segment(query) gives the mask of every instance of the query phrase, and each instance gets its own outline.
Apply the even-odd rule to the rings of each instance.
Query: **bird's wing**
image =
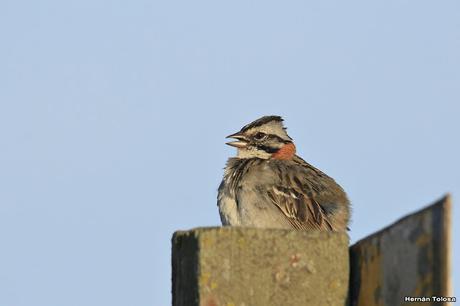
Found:
[[[314,229],[332,231],[330,230],[335,230],[326,215],[324,210],[314,198],[297,189],[297,188],[277,186],[274,186],[267,190],[267,195],[274,205],[276,205],[295,229],[303,230]]]
[[[293,160],[292,164],[283,163],[283,165],[276,164],[272,164],[272,168],[277,175],[274,177],[278,178],[273,186],[266,186],[266,191],[268,198],[280,209],[295,229],[315,229],[333,231],[337,230],[332,224],[324,208],[320,205],[319,198],[327,189],[324,183],[329,177],[318,169],[312,166],[296,155]]]

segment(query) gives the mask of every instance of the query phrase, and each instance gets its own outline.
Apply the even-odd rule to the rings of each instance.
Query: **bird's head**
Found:
[[[276,159],[292,159],[295,154],[296,149],[291,137],[287,134],[286,129],[283,125],[283,119],[279,116],[264,116],[246,125],[238,132],[226,137],[236,139],[236,141],[229,142],[226,144],[238,148],[238,158],[253,158],[255,157],[265,159],[275,158]]]

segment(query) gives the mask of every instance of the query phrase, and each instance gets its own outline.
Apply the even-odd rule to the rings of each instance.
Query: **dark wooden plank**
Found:
[[[421,305],[425,306],[434,305],[448,305],[447,301],[442,303],[433,301],[433,296],[442,297],[451,296],[450,271],[451,252],[450,248],[451,224],[451,204],[450,197],[446,196],[434,204],[403,218],[384,229],[354,244],[350,249],[351,268],[350,301],[350,306],[374,306]],[[404,297],[430,297],[432,302],[410,302]]]

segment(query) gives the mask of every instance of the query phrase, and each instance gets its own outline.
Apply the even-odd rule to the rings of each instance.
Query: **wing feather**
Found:
[[[320,204],[299,189],[290,187],[275,186],[271,189],[266,191],[268,197],[276,207],[277,206],[290,223],[295,229],[304,230],[312,229],[325,230],[329,231],[334,230],[323,209]]]

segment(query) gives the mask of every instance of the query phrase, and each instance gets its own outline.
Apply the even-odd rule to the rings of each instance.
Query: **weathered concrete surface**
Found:
[[[371,306],[424,305],[448,305],[447,303],[421,302],[405,302],[404,297],[409,296],[415,297],[452,296],[450,286],[450,212],[451,208],[450,197],[446,196],[434,204],[418,212],[403,218],[392,225],[360,241],[351,247],[350,306]]]
[[[272,305],[276,306],[303,305],[319,306],[326,305],[340,306],[345,305],[348,291],[349,265],[348,236],[343,233],[310,232],[232,227],[221,227],[217,228],[202,228],[175,233],[172,240],[173,247],[172,252],[173,306],[265,306]]]

